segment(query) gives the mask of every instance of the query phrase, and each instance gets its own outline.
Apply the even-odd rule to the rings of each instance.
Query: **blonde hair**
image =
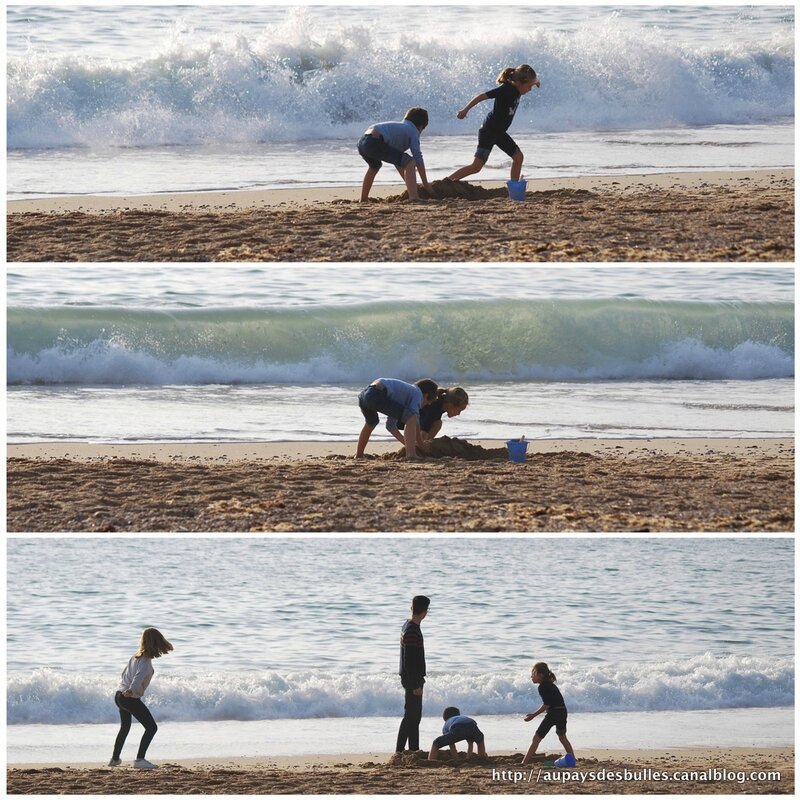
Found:
[[[536,673],[542,676],[546,682],[556,683],[556,676],[549,668],[545,662],[538,662],[532,666],[532,674]]]
[[[137,658],[144,656],[148,658],[157,658],[164,654],[170,652],[174,649],[172,644],[168,642],[158,629],[152,628],[146,628],[141,635],[139,646],[135,656]]]
[[[459,408],[465,408],[469,402],[469,398],[467,393],[462,387],[455,387],[451,388],[440,388],[436,399]]]
[[[507,67],[502,70],[496,80],[497,84],[512,83],[526,83],[535,81],[537,77],[535,70],[529,65],[523,64],[516,67]]]

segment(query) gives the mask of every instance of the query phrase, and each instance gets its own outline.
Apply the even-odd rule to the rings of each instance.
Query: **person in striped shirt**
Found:
[[[412,599],[411,616],[404,624],[401,632],[399,673],[405,693],[404,715],[398,732],[396,752],[404,752],[407,743],[409,751],[419,751],[419,727],[422,715],[423,686],[425,682],[426,668],[423,636],[420,625],[427,615],[430,601],[427,596],[419,595]]]

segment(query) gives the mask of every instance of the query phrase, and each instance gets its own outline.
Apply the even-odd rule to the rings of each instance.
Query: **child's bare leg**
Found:
[[[415,416],[411,416],[406,424],[405,435],[406,459],[414,459],[418,458],[416,445],[419,433],[419,424]]]
[[[472,164],[461,168],[449,176],[449,180],[457,181],[469,175],[479,173],[485,164],[485,162],[476,157]]]
[[[361,202],[366,202],[368,199],[376,174],[377,176],[378,171],[369,166],[362,182]]]
[[[485,744],[482,740],[482,742],[478,742],[477,752],[478,756],[482,757],[486,757],[487,753],[486,754]]]
[[[357,446],[356,458],[361,458],[364,456],[364,452],[374,427],[370,425],[366,422],[360,433]]]
[[[518,148],[517,150],[512,158],[512,166],[510,176],[512,181],[519,181],[520,179],[524,157],[523,153]]]
[[[522,761],[522,765],[528,764],[533,759],[536,754],[539,745],[542,740],[538,735],[535,735],[529,748],[527,752]]]
[[[434,743],[431,748],[428,758],[429,760],[434,761],[438,760],[439,756],[439,747]]]
[[[566,734],[562,735],[557,736],[564,747],[566,752],[574,756],[574,751],[571,744],[567,738]]]
[[[454,759],[458,757],[458,750],[455,744],[452,744],[448,747],[450,747],[450,752],[451,758],[455,758]]]
[[[397,168],[405,182],[409,196],[409,200],[418,200],[418,190],[416,182],[416,162],[412,158],[404,168]]]

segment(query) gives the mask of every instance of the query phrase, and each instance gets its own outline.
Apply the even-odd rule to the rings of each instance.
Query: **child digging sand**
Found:
[[[367,202],[375,178],[384,161],[393,164],[403,178],[407,188],[410,202],[419,200],[415,174],[418,168],[424,189],[429,187],[420,146],[420,135],[428,124],[428,112],[422,108],[414,107],[406,113],[402,122],[390,121],[378,123],[370,127],[358,141],[358,152],[369,166],[362,183],[361,202]],[[404,152],[410,148],[412,156]]]
[[[576,764],[573,748],[566,735],[567,725],[567,711],[562,694],[555,685],[556,677],[550,670],[547,664],[543,662],[534,664],[531,674],[531,681],[538,686],[538,690],[543,703],[537,711],[527,714],[524,719],[527,723],[544,712],[545,718],[539,726],[528,750],[522,761],[523,765],[530,763],[536,755],[538,746],[551,728],[555,726],[558,737],[566,751],[566,755],[554,765],[572,767]]]
[[[455,707],[447,707],[443,713],[444,725],[442,731],[442,735],[434,740],[429,755],[429,760],[434,761],[439,760],[439,749],[449,745],[453,756],[457,755],[456,743],[467,740],[468,745],[468,757],[473,754],[473,744],[477,742],[479,756],[486,756],[484,741],[484,735],[479,729],[475,720],[465,715],[461,715],[459,709]]]

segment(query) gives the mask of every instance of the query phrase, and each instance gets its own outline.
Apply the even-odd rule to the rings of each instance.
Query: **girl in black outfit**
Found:
[[[524,157],[521,151],[507,131],[512,121],[522,95],[526,94],[534,87],[540,87],[540,82],[534,69],[526,64],[515,67],[506,67],[497,78],[498,87],[474,97],[456,116],[460,119],[465,119],[470,109],[477,104],[488,99],[494,99],[494,106],[482,123],[478,137],[478,144],[472,164],[461,168],[452,174],[448,179],[456,181],[481,171],[487,160],[492,149],[496,145],[512,158],[511,177],[512,182],[520,180]]]
[[[550,670],[547,664],[541,661],[532,667],[531,678],[533,683],[538,685],[538,690],[543,703],[537,711],[527,714],[524,719],[527,722],[544,713],[545,717],[540,725],[521,764],[528,764],[533,760],[539,744],[553,726],[567,754],[567,758],[571,757],[571,764],[574,765],[574,751],[566,735],[567,723],[567,711],[562,694],[555,684],[557,678]]]

